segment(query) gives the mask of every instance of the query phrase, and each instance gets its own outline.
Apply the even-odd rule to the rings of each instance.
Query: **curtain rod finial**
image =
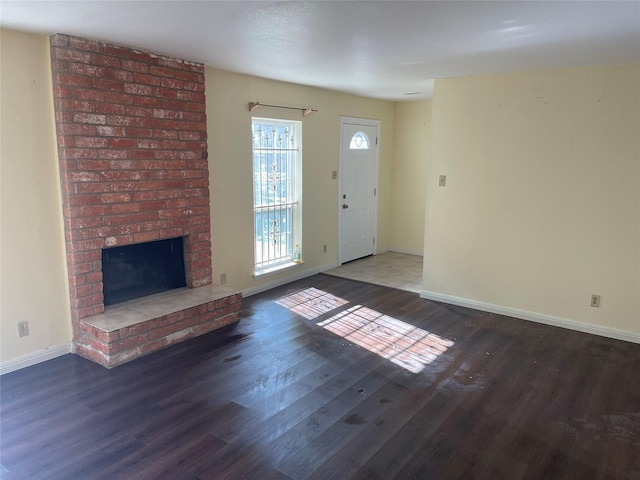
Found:
[[[260,106],[260,103],[258,102],[249,102],[248,107],[249,111],[252,111],[259,106]]]

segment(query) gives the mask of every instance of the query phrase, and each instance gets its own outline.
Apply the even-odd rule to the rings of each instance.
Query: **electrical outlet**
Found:
[[[591,301],[590,306],[593,307],[599,308],[600,304],[600,295],[592,294],[591,297]]]
[[[18,331],[19,337],[24,337],[29,335],[29,330],[28,323],[27,321],[23,321],[18,323]]]
[[[323,246],[323,253],[327,253],[327,246],[325,243]]]
[[[444,175],[440,175],[439,178],[439,186],[443,187],[446,186],[446,176]]]
[[[337,178],[337,173],[339,173],[335,170],[332,170],[331,174],[331,178],[332,180],[336,180]]]
[[[220,276],[220,284],[226,284],[226,273],[221,273]]]

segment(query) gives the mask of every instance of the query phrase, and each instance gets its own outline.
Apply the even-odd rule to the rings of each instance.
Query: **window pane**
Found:
[[[369,140],[365,133],[360,131],[353,135],[352,139],[351,139],[349,148],[352,150],[357,149],[370,149],[370,145]]]
[[[282,264],[286,264],[292,261],[294,243],[300,243],[295,233],[299,232],[300,213],[298,193],[296,187],[299,183],[299,150],[296,139],[300,129],[299,122],[254,118],[252,122],[253,138],[253,172],[255,247],[255,264],[256,272]]]

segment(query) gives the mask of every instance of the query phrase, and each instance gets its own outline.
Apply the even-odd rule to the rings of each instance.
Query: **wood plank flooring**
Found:
[[[109,371],[72,354],[0,377],[0,479],[394,479],[640,479],[640,345],[623,342],[424,300],[412,293],[325,275],[317,275],[243,300],[243,318],[238,325],[194,339]],[[389,328],[407,328],[424,343],[408,347],[381,344]],[[368,350],[317,325],[322,322],[339,322],[350,319],[333,331],[353,331]],[[284,308],[282,298],[310,288],[317,290],[307,304]],[[415,353],[420,347],[428,350],[427,360]],[[376,316],[376,324],[365,321]]]

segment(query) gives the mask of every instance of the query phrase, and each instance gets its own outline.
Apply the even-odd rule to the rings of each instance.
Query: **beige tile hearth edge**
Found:
[[[207,285],[196,288],[181,288],[136,299],[106,307],[104,313],[82,319],[81,322],[107,332],[114,331],[156,318],[237,294],[242,292],[226,287],[217,285]]]

